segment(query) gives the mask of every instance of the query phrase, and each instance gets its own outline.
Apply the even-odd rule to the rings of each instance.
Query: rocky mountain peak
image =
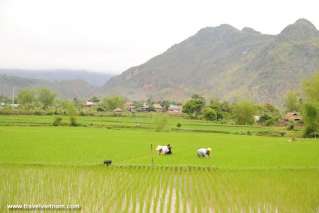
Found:
[[[140,66],[134,67],[107,82],[103,89],[107,95],[122,95],[134,100],[145,99],[151,97],[155,99],[184,100],[196,93],[210,97],[214,97],[226,100],[246,97],[261,103],[268,103],[279,104],[285,94],[289,90],[297,88],[302,80],[319,68],[319,37],[313,37],[318,35],[318,31],[311,22],[301,19],[287,27],[278,35],[267,35],[259,33],[253,29],[247,27],[239,30],[230,25],[222,25],[215,27],[208,27],[201,29],[198,33],[175,45],[160,55],[156,56]]]
[[[288,39],[292,40],[296,40],[307,39],[314,37],[319,36],[319,32],[313,24],[309,21],[305,19],[299,19],[293,24],[287,26],[280,34],[280,38]]]
[[[245,33],[253,34],[257,34],[255,35],[260,34],[261,34],[261,33],[252,28],[248,27],[244,27],[241,31]]]

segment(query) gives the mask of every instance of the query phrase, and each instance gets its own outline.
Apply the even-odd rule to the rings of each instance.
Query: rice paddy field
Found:
[[[277,131],[276,127],[232,126],[200,121],[189,120],[182,118],[169,118],[168,124],[172,129],[179,121],[185,128],[210,130],[216,128],[227,131],[228,134],[205,132],[179,131],[171,130],[156,133],[151,127],[151,118],[85,117],[78,118],[81,123],[93,123],[93,125],[74,127],[63,126],[59,127],[52,127],[53,116],[0,116],[0,212],[30,212],[30,210],[10,210],[7,205],[18,204],[78,204],[82,208],[74,210],[59,210],[59,212],[69,211],[88,212],[307,212],[319,213],[319,140],[309,139],[298,139],[291,143],[287,137],[271,137],[236,134],[242,131],[252,131],[261,128]],[[169,156],[159,156],[154,150],[157,144],[172,144],[173,154]],[[213,150],[213,155],[206,159],[201,159],[196,156],[196,148],[210,146]],[[137,122],[151,128],[128,128],[129,125],[135,126]],[[108,167],[103,165],[103,161],[109,159],[114,162]],[[123,126],[115,126],[120,122]],[[48,213],[53,210],[43,210]]]
[[[225,124],[201,120],[186,119],[182,117],[159,115],[160,113],[146,113],[141,115],[133,116],[78,116],[77,118],[79,125],[87,127],[100,127],[116,129],[128,128],[139,129],[154,129],[154,123],[159,117],[164,116],[167,118],[167,128],[171,130],[197,131],[202,132],[228,133],[241,134],[245,134],[248,132],[253,133],[270,131],[277,132],[284,132],[286,128],[278,127],[244,126]],[[0,126],[52,126],[54,118],[59,117],[63,119],[62,124],[68,125],[69,116],[45,116],[23,115],[0,115]],[[181,123],[181,127],[177,128],[177,123]]]

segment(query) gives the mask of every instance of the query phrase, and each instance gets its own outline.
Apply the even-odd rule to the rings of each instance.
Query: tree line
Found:
[[[215,121],[232,119],[236,124],[247,125],[252,124],[256,122],[263,125],[273,125],[280,121],[282,117],[280,110],[271,104],[257,104],[250,101],[240,101],[231,103],[214,99],[207,103],[204,97],[197,95],[193,95],[183,106],[183,112],[187,114],[190,118],[203,119]],[[284,99],[284,112],[300,112],[303,117],[304,128],[303,137],[319,137],[319,73],[316,73],[308,79],[303,82],[300,92],[293,91],[289,91]],[[290,123],[287,127],[293,128],[294,123]]]
[[[207,104],[204,97],[197,95],[193,95],[191,99],[186,102],[183,106],[183,112],[187,114],[190,118],[199,119],[203,119],[213,121],[220,121],[233,120],[236,124],[243,125],[249,125],[257,122],[260,124],[267,125],[267,126],[275,124],[281,117],[280,112],[277,108],[270,104],[263,104],[259,105],[249,101],[243,101],[233,102],[221,101],[217,99],[211,99]],[[258,122],[256,117],[258,114]]]
[[[182,112],[193,119],[203,119],[211,121],[226,122],[233,122],[240,125],[250,125],[255,123],[268,126],[277,124],[281,120],[283,112],[299,112],[303,115],[304,129],[304,137],[319,137],[319,73],[316,73],[308,79],[304,81],[299,92],[291,91],[284,97],[284,111],[277,108],[270,104],[257,104],[251,101],[243,100],[235,102],[230,102],[213,99],[208,101],[202,96],[195,94],[182,105]],[[48,89],[44,88],[36,89],[24,89],[19,92],[14,103],[19,105],[15,110],[22,113],[39,114],[43,113],[48,114],[66,114],[72,117],[79,114],[86,115],[94,114],[96,112],[110,112],[117,108],[124,109],[127,101],[124,97],[118,96],[113,96],[100,98],[95,96],[87,100],[94,104],[94,107],[88,108],[84,107],[83,101],[77,99],[67,100],[58,99],[56,94]],[[12,100],[7,97],[0,96],[1,110],[2,113],[12,110]],[[143,101],[138,101],[132,102],[137,109],[142,108],[145,103],[149,105],[149,111],[156,111],[152,107],[154,102],[150,99]],[[163,100],[158,103],[163,107],[163,111],[167,110],[170,104],[176,104],[175,102]],[[289,126],[293,128],[294,123]]]

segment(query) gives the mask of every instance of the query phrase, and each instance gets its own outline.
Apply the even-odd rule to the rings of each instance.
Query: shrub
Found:
[[[287,130],[294,130],[295,125],[294,122],[289,122],[287,126]]]
[[[204,97],[202,97],[198,95],[193,95],[191,100],[188,101],[183,105],[182,112],[187,114],[192,118],[197,118],[200,114],[205,105],[205,101]]]
[[[177,123],[176,126],[178,128],[179,128],[183,125],[181,123]]]
[[[319,112],[318,107],[316,104],[308,103],[304,105],[304,119],[305,127],[303,135],[305,137],[317,137],[319,130]]]
[[[117,108],[123,108],[125,103],[125,98],[120,96],[114,96],[110,97],[104,97],[99,106],[99,108],[102,108],[102,110],[107,111],[112,111]]]
[[[39,111],[37,110],[32,113],[35,115],[41,115],[45,114],[45,112]]]
[[[236,124],[242,125],[253,124],[254,122],[254,116],[256,111],[256,107],[253,103],[245,101],[244,101],[236,103],[233,109],[233,115],[236,122]]]
[[[207,108],[204,108],[203,113],[203,117],[207,120],[213,121],[217,119],[217,112],[213,109],[209,107],[205,107]]]
[[[79,125],[77,121],[77,118],[74,116],[70,116],[70,126],[78,126]]]
[[[271,119],[265,121],[264,125],[266,126],[270,126],[275,125],[276,121],[275,120],[271,118]]]
[[[319,137],[319,132],[316,131],[318,130],[310,126],[306,126],[304,130],[304,132],[303,137],[314,138]]]
[[[255,135],[260,136],[271,136],[278,137],[282,137],[286,135],[286,132],[272,131],[260,131],[255,133],[257,134]]]
[[[166,129],[168,122],[168,120],[166,116],[159,116],[155,117],[154,121],[154,125],[155,131],[162,131]]]
[[[64,120],[60,117],[55,117],[53,123],[52,122],[53,126],[58,126],[62,125],[62,120]]]

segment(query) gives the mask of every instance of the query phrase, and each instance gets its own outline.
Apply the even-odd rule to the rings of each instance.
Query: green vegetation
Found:
[[[103,109],[105,111],[111,111],[117,108],[123,108],[125,101],[126,100],[122,97],[118,96],[113,96],[111,97],[107,97],[103,99],[101,104],[100,105],[100,109]]]
[[[70,116],[69,118],[70,122],[70,126],[74,126],[74,127],[79,125],[77,121],[77,118],[74,116]]]
[[[162,115],[158,115],[154,117],[153,118],[153,119],[155,131],[159,131],[157,132],[161,131],[168,130],[167,125],[168,127],[168,117],[164,115],[160,116]]]
[[[303,86],[304,92],[306,96],[306,102],[304,105],[304,120],[305,124],[304,133],[304,137],[315,137],[319,136],[319,73],[316,73],[313,77],[305,81]]]
[[[0,83],[8,96],[13,85],[18,85],[16,97],[0,97],[0,212],[8,211],[6,204],[79,204],[84,212],[292,212],[318,213],[319,209],[319,144],[317,138],[319,134],[319,73],[304,82],[302,91],[288,93],[284,101],[279,99],[291,86],[303,78],[303,74],[312,72],[318,64],[316,57],[308,57],[317,54],[317,29],[305,20],[300,20],[280,33],[280,37],[258,34],[249,29],[237,30],[225,24],[215,28],[207,28],[168,51],[169,57],[165,53],[140,66],[136,76],[136,67],[123,73],[122,77],[114,79],[104,86],[103,90],[135,97],[154,97],[141,101],[134,101],[118,96],[96,97],[92,87],[82,81],[48,82],[12,77],[0,76]],[[176,103],[190,92],[197,92],[208,97],[221,97],[230,100],[237,96],[279,104],[275,106],[247,101],[222,101],[215,98],[209,100],[199,95],[194,95],[184,103]],[[212,147],[212,156],[203,159],[196,156],[197,148]],[[172,145],[172,155],[160,155],[155,149],[156,145]],[[45,85],[61,94],[67,94],[62,99],[46,88],[36,88],[40,85]],[[112,160],[112,165],[104,166],[105,160]],[[247,73],[253,74],[253,78],[247,78]],[[176,68],[182,70],[179,77]],[[177,100],[163,100],[169,97]],[[284,102],[284,109],[278,106]],[[92,96],[86,100],[80,98]],[[224,37],[231,32],[230,37]],[[243,51],[248,48],[253,51]]]
[[[316,212],[318,207],[319,185],[316,180],[319,176],[319,143],[312,139],[298,139],[292,143],[285,137],[267,137],[238,135],[238,132],[248,132],[256,134],[261,131],[276,132],[270,127],[225,125],[202,120],[187,119],[180,117],[161,116],[157,113],[147,113],[136,116],[113,117],[79,116],[77,121],[82,127],[67,127],[69,115],[56,117],[60,126],[52,127],[53,116],[12,116],[4,115],[0,116],[0,150],[0,198],[0,211],[6,211],[6,204],[45,204],[49,203],[68,204],[79,204],[83,212],[94,212],[98,211],[109,212],[115,211],[119,212],[148,211],[166,212],[171,211],[189,212],[226,211],[246,211],[293,212]],[[173,154],[169,156],[159,156],[155,150],[155,146],[161,144],[172,144]],[[201,147],[213,147],[213,154],[211,158],[201,159],[197,157],[196,150]],[[205,130],[227,132],[233,134],[220,134],[204,133]],[[110,167],[105,167],[102,162],[110,158],[113,162]],[[178,130],[174,130],[177,124],[181,124]],[[199,134],[194,130],[200,130]],[[152,144],[153,150],[149,150]],[[89,128],[82,125],[94,127]]]
[[[1,166],[0,171],[0,211],[5,213],[7,204],[48,204],[53,202],[59,204],[80,204],[82,212],[188,212],[213,212],[276,212],[289,213],[294,212],[317,213],[319,204],[318,199],[319,195],[318,170],[217,170],[205,168],[183,167],[173,167],[169,168],[159,167],[154,168],[133,166],[127,167],[112,167],[104,168],[102,166],[84,167],[28,166]]]
[[[38,90],[38,100],[42,105],[43,109],[47,109],[49,107],[53,105],[56,97],[56,94],[55,94],[49,90],[45,88],[43,88]]]
[[[29,89],[27,89],[20,91],[20,93],[18,95],[17,100],[18,98],[18,103],[26,109],[30,109],[36,100],[35,99],[35,95],[33,90]]]
[[[36,107],[40,105],[44,110],[48,109],[48,107],[53,106],[55,99],[56,95],[48,89],[44,88],[40,88],[38,89],[25,89],[20,91],[17,98],[18,100],[18,104],[20,104],[25,110],[29,110]]]
[[[319,207],[319,185],[316,180],[319,176],[319,144],[316,139],[303,139],[299,137],[317,137],[319,125],[319,99],[315,95],[317,85],[316,78],[305,82],[304,90],[305,98],[303,102],[293,93],[287,95],[286,111],[303,109],[304,127],[293,120],[287,119],[285,125],[279,125],[283,117],[280,111],[271,104],[256,104],[246,101],[230,103],[213,99],[207,105],[205,98],[195,95],[183,105],[183,111],[187,115],[164,113],[169,110],[172,102],[162,101],[156,104],[149,98],[146,103],[136,102],[131,110],[125,110],[125,99],[117,96],[104,98],[100,102],[98,97],[91,97],[89,106],[85,106],[81,100],[58,100],[53,93],[45,89],[22,90],[18,96],[19,107],[1,107],[1,113],[6,114],[7,110],[13,110],[13,115],[0,115],[0,166],[0,197],[5,197],[0,202],[2,208],[9,203],[50,203],[54,202],[80,204],[83,211],[97,211],[144,212],[150,210],[154,212],[185,211],[193,212],[224,211],[288,212],[317,212]],[[155,150],[156,145],[170,144],[173,148],[173,154],[168,156],[159,155]],[[196,150],[202,147],[212,147],[212,157],[205,159],[197,158]],[[112,160],[112,164],[109,168],[103,165],[103,160]],[[120,107],[121,114],[115,117],[112,111]],[[56,185],[65,186],[56,191]],[[159,109],[164,112],[151,112]],[[32,115],[18,115],[28,113]],[[174,105],[174,110],[179,108]]]
[[[52,125],[54,126],[58,126],[62,125],[62,121],[64,119],[61,117],[55,117]]]
[[[217,112],[213,109],[210,107],[206,107],[203,111],[203,116],[206,120],[210,120],[212,121],[217,120]]]
[[[257,106],[257,111],[259,116],[259,120],[255,121],[259,124],[266,126],[272,126],[277,124],[281,119],[281,115],[279,110],[273,106],[269,104],[267,104],[263,105]]]
[[[7,104],[11,103],[12,99],[11,101],[8,97],[1,95],[0,96],[0,104],[3,103],[3,104]]]
[[[77,116],[77,120],[78,126],[89,127],[102,127],[116,129],[149,129],[154,130],[155,124],[160,120],[167,120],[167,124],[165,121],[165,129],[169,131],[201,132],[221,133],[245,135],[248,131],[254,135],[281,135],[281,132],[284,136],[288,133],[285,127],[249,125],[239,125],[227,124],[202,120],[188,119],[182,117],[168,116],[166,114],[156,113],[148,113],[124,114],[119,117],[113,116],[113,112],[109,114],[101,116]],[[0,115],[0,126],[53,126],[54,117],[50,116],[19,115],[18,115]],[[63,120],[61,125],[65,126],[70,124],[66,121],[70,119],[66,116],[60,116]],[[300,126],[294,130],[302,135]],[[181,124],[177,126],[178,122]]]
[[[202,111],[205,105],[205,101],[204,97],[197,95],[196,94],[192,96],[191,100],[187,101],[183,106],[183,112],[187,114],[191,117],[193,118],[197,118]]]
[[[226,134],[219,134],[184,132],[155,132],[152,130],[110,130],[102,128],[91,128],[79,127],[75,128],[67,127],[0,127],[1,140],[0,149],[3,150],[0,154],[0,162],[4,163],[41,164],[45,165],[49,164],[66,165],[97,165],[102,163],[106,159],[112,159],[115,165],[132,165],[136,164],[151,165],[151,156],[153,156],[155,165],[164,165],[168,166],[177,165],[195,165],[209,166],[217,168],[240,169],[255,168],[259,169],[280,168],[319,168],[319,144],[312,140],[299,140],[294,143],[290,143],[286,137],[276,137],[245,136]],[[150,144],[156,145],[163,144],[171,144],[173,147],[173,156],[158,156],[155,152],[150,152]],[[205,160],[199,159],[196,155],[196,150],[200,147],[213,147],[213,158]]]
[[[306,94],[308,101],[310,101],[319,102],[319,72],[317,72],[307,80],[304,81],[303,86],[304,91]]]
[[[301,110],[302,104],[301,98],[299,96],[296,92],[290,91],[289,91],[285,99],[285,107],[287,112],[299,112]]]
[[[68,115],[74,117],[79,115],[84,116],[109,116],[116,108],[116,116],[136,116],[136,113],[147,112],[166,112],[193,119],[197,119],[217,122],[225,124],[229,124],[250,125],[255,123],[254,117],[257,115],[261,118],[258,124],[267,126],[276,125],[282,117],[278,109],[269,104],[261,105],[254,104],[250,102],[240,102],[230,103],[213,99],[207,105],[205,98],[198,95],[193,95],[191,99],[182,106],[173,101],[164,100],[155,102],[151,99],[146,100],[146,102],[140,101],[128,102],[124,97],[118,96],[104,97],[101,102],[98,97],[93,96],[85,102],[75,98],[72,101],[56,99],[55,94],[46,89],[28,89],[20,91],[18,95],[18,106],[6,104],[0,107],[0,113],[18,115],[22,114],[43,115]],[[72,124],[73,118],[69,118]],[[186,113],[182,115],[181,111]],[[160,114],[160,117],[165,114]]]
[[[234,108],[234,117],[237,124],[245,125],[254,123],[254,116],[256,111],[256,107],[253,103],[245,101],[243,101],[237,103]]]
[[[304,133],[304,137],[317,137],[319,134],[318,130],[319,128],[319,112],[317,106],[307,103],[304,107],[305,125]]]

